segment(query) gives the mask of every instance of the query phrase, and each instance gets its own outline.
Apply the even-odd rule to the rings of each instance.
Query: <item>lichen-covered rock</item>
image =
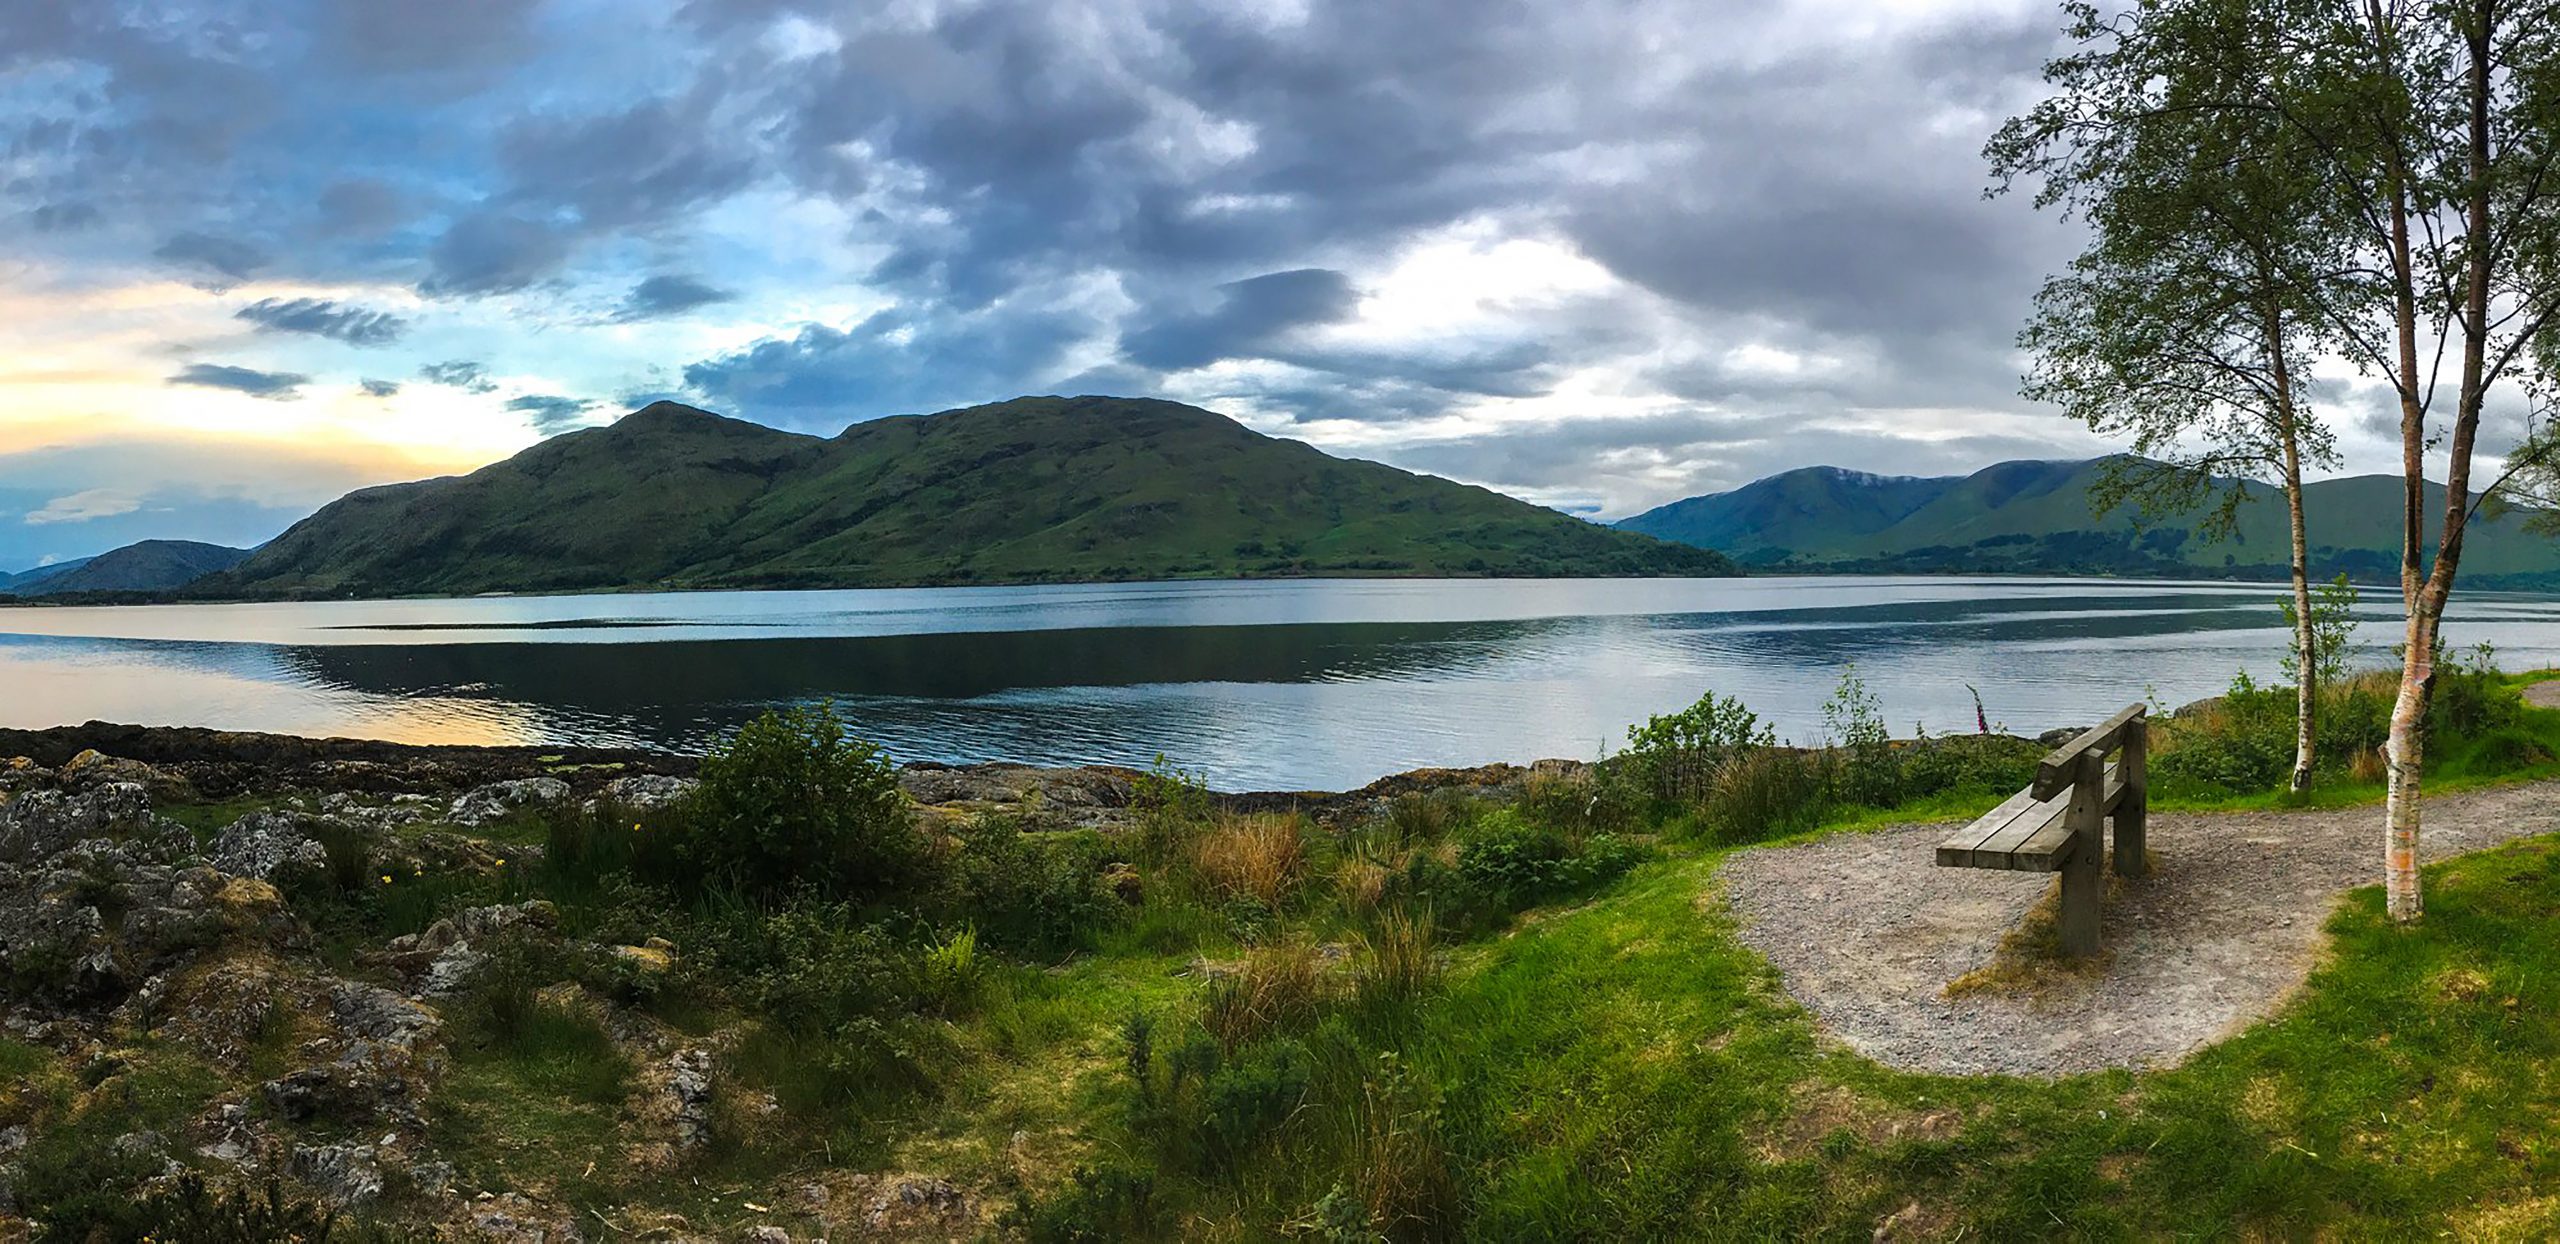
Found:
[[[1062,769],[998,763],[953,766],[920,763],[901,769],[898,776],[903,789],[920,805],[962,811],[1017,812],[1034,809],[1080,826],[1114,823],[1124,818],[1134,796],[1134,773],[1097,767]]]
[[[24,886],[0,895],[0,979],[10,982],[12,993],[67,1003],[118,998],[133,984],[116,958],[101,911],[66,892],[32,893]]]
[[[554,808],[569,802],[572,793],[570,787],[558,778],[542,776],[493,783],[475,788],[456,798],[449,809],[448,818],[454,824],[469,827],[486,826],[520,810]]]
[[[319,807],[320,815],[330,819],[379,831],[412,825],[431,819],[441,810],[440,805],[426,796],[412,793],[396,795],[386,801],[352,791],[340,790],[323,795]]]
[[[432,1043],[441,1026],[437,1015],[386,988],[340,980],[330,987],[329,1016],[341,1044],[334,1059],[297,1070],[260,1085],[260,1093],[279,1116],[295,1122],[322,1117],[360,1123],[386,1121],[400,1127],[423,1127],[418,1107],[430,1080],[441,1067]]]
[[[184,776],[141,761],[105,755],[94,749],[84,749],[62,765],[54,776],[63,786],[76,791],[92,790],[110,783],[132,783],[143,787],[154,799],[182,803],[195,797],[194,785]]]
[[[523,903],[472,908],[438,921],[422,932],[393,939],[372,959],[399,975],[417,997],[443,997],[461,988],[486,959],[484,945],[501,936],[548,935],[557,927],[557,910],[550,902],[532,899]]]
[[[385,1185],[381,1153],[375,1146],[344,1142],[312,1146],[296,1145],[288,1162],[288,1173],[307,1184],[329,1202],[341,1208],[362,1208],[381,1198]]]
[[[671,1101],[675,1148],[680,1154],[697,1151],[708,1145],[712,1137],[712,1058],[708,1050],[687,1047],[668,1058],[666,1091]]]
[[[694,779],[658,774],[636,774],[613,779],[602,788],[603,800],[637,811],[655,810],[677,802],[692,792],[699,784]]]
[[[150,798],[144,786],[131,782],[109,782],[81,791],[29,790],[0,805],[0,864],[27,864],[44,862],[85,841],[142,834],[152,828]]]
[[[283,810],[261,810],[244,815],[220,832],[210,854],[211,862],[223,872],[266,881],[284,870],[323,868],[328,862],[327,851],[312,833],[319,820],[309,814]]]

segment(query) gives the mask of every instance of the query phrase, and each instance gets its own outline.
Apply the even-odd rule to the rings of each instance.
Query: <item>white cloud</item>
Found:
[[[130,492],[113,488],[92,488],[54,499],[23,517],[31,526],[81,522],[138,512],[143,500]]]

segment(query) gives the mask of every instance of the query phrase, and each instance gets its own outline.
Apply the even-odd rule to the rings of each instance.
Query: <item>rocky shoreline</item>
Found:
[[[450,801],[480,788],[512,790],[505,798],[551,803],[597,798],[616,783],[645,778],[687,782],[699,767],[699,757],[653,750],[582,747],[427,745],[178,727],[149,727],[95,721],[41,730],[0,730],[0,792],[46,785],[55,769],[108,761],[166,802],[302,798],[316,809],[325,802],[348,808],[398,798]],[[960,816],[992,811],[1022,814],[1042,827],[1117,828],[1128,821],[1142,771],[1118,766],[1041,767],[1015,764],[912,762],[901,769],[901,785],[927,815]],[[1215,805],[1237,812],[1299,810],[1322,824],[1366,813],[1400,794],[1454,787],[1498,797],[1519,790],[1533,774],[1573,777],[1588,769],[1586,762],[1548,758],[1530,763],[1423,769],[1383,777],[1352,791],[1209,792]],[[670,789],[642,782],[625,789]]]

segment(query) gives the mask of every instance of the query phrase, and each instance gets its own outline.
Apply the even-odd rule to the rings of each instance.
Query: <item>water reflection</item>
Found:
[[[1779,579],[1746,581],[1292,582],[75,609],[0,609],[0,725],[39,726],[91,718],[434,741],[557,742],[695,747],[771,704],[830,697],[900,757],[1142,764],[1160,752],[1231,787],[1339,787],[1414,766],[1599,753],[1645,715],[1679,707],[1709,688],[1740,696],[1791,738],[1818,736],[1823,702],[1851,662],[1878,692],[1897,729],[1970,730],[1976,690],[1993,719],[2023,731],[2080,721],[2149,693],[2174,703],[2217,691],[2240,666],[2272,676],[2284,644],[2271,587],[2046,580]],[[2453,643],[2493,640],[2511,668],[2560,659],[2560,606],[2545,598],[2472,596],[2447,628]],[[2373,609],[2365,631],[2376,660],[2390,640],[2388,610]]]

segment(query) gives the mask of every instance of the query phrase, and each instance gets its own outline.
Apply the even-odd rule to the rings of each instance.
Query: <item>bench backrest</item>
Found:
[[[2072,785],[2082,756],[2095,752],[2102,762],[2108,754],[2130,749],[2127,778],[2138,783],[2141,758],[2145,751],[2147,705],[2136,702],[2055,749],[2040,761],[2036,777],[2029,789],[2036,800],[2050,799]]]

